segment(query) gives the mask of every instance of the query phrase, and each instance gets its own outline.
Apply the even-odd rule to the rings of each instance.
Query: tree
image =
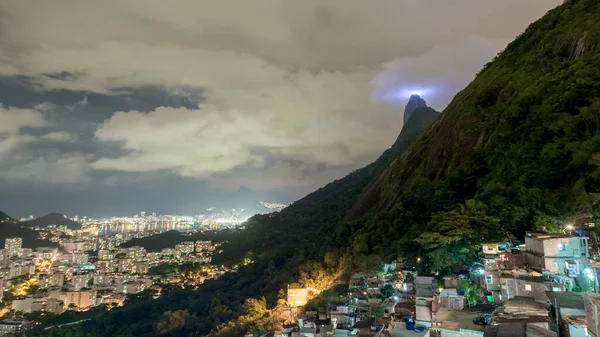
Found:
[[[384,307],[378,306],[377,307],[371,308],[370,312],[370,316],[375,317],[384,317],[385,311]]]
[[[538,212],[534,218],[534,230],[540,231],[544,231],[552,233],[560,233],[563,229],[562,223],[555,218],[548,215],[542,212]]]
[[[188,310],[176,310],[172,311],[166,311],[163,315],[162,320],[155,325],[155,329],[158,333],[163,334],[170,332],[172,335],[174,330],[182,330],[187,327],[189,327],[195,323],[197,319],[197,317],[189,313]]]
[[[425,251],[430,269],[438,271],[450,267],[454,266],[469,259],[471,256],[476,244],[489,237],[491,233],[495,234],[491,236],[497,237],[501,234],[497,227],[499,221],[495,218],[487,215],[485,204],[472,200],[468,200],[463,204],[458,204],[450,211],[434,213],[427,227],[429,230],[420,235],[415,241],[420,244]]]
[[[396,293],[396,289],[393,285],[389,284],[385,284],[380,290],[384,298],[388,298],[394,296]]]
[[[459,280],[457,287],[457,289],[465,291],[465,298],[469,307],[475,306],[481,297],[481,292],[482,290],[480,286],[472,283],[468,280]]]

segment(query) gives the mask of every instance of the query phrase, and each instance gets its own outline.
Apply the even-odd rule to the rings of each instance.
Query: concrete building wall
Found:
[[[497,269],[495,270],[491,269],[493,270],[486,270],[484,273],[484,285],[486,290],[489,291],[498,291],[502,288],[500,287],[502,286],[500,282],[501,280]]]
[[[32,305],[35,299],[30,297],[29,298],[19,299],[17,299],[13,300],[12,305],[12,309],[16,311],[21,311],[27,313],[31,313],[32,311]]]
[[[556,337],[557,333],[551,330],[547,327],[542,327],[532,324],[527,324],[526,333],[526,337]]]
[[[557,237],[555,238],[543,236],[539,237],[526,236],[525,240],[527,247],[525,254],[525,262],[533,268],[544,269],[557,273],[563,273],[565,268],[565,261],[570,260],[574,260],[580,264],[587,261],[589,257],[587,237]]]
[[[547,303],[547,297],[545,291],[551,290],[544,282],[540,282],[529,280],[514,278],[502,278],[501,280],[503,301],[509,300],[517,296],[532,298],[537,302],[543,303]]]
[[[43,311],[51,313],[58,314],[63,313],[64,309],[63,303],[59,300],[55,299],[50,299],[42,298],[44,299],[39,299],[32,304],[32,311]]]
[[[486,244],[482,244],[482,250],[483,254],[499,254],[504,251],[502,250],[500,250],[500,245],[502,245],[502,243],[490,243]]]
[[[69,308],[69,304],[73,304],[79,309],[83,309],[91,307],[95,304],[96,292],[94,291],[76,291],[72,292],[52,292],[48,294],[48,298],[52,298],[63,302],[65,308]]]
[[[565,320],[561,320],[561,324],[562,322],[561,336],[566,337],[589,337],[589,335],[587,327],[585,324],[571,324]]]
[[[596,294],[586,293],[584,296],[584,303],[586,314],[586,319],[588,331],[596,337],[600,336],[600,313],[598,303],[600,303],[600,295]]]
[[[432,321],[432,311],[431,307],[427,306],[421,306],[417,305],[415,308],[415,318],[417,321],[430,322]]]

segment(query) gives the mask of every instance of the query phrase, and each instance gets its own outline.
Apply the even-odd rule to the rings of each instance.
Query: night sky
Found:
[[[412,92],[419,92],[433,108],[441,111],[475,74],[525,28],[563,0],[365,0],[291,1],[268,0],[168,1],[52,1],[4,1],[0,6],[0,210],[16,217],[57,212],[72,215],[103,216],[146,212],[195,214],[244,185],[258,192],[268,201],[289,202],[374,160],[383,150],[390,146],[401,129],[403,107]]]

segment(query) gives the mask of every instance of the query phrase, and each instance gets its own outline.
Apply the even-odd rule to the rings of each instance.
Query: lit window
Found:
[[[531,285],[529,284],[525,284],[525,290],[527,291],[531,291],[532,289]]]
[[[487,277],[486,275],[486,283],[489,284],[493,284],[493,277],[492,275],[488,275]]]
[[[561,251],[566,251],[566,245],[563,243],[559,243],[558,246],[558,250]]]

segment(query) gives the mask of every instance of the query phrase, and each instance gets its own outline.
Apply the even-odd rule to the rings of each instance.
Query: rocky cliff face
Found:
[[[432,124],[440,114],[433,109],[428,107],[418,107],[412,111],[412,115],[402,128],[402,131],[391,149],[395,155],[399,155],[409,147],[420,135],[428,132],[428,126]],[[380,173],[367,185],[352,207],[345,216],[345,220],[355,220],[365,213],[378,201],[382,180],[386,175],[390,167],[398,160],[405,160],[403,157],[388,160],[389,165],[380,169]],[[425,101],[420,98],[417,98],[424,103]]]
[[[600,47],[600,35],[591,33],[600,30],[600,2],[593,0],[567,1],[532,25],[481,71],[472,83],[456,96],[437,120],[370,183],[374,188],[365,189],[345,218],[357,229],[352,236],[352,248],[356,255],[376,254],[393,260],[400,255],[410,261],[426,255],[432,263],[422,268],[437,270],[454,266],[469,258],[471,248],[483,241],[503,240],[507,232],[518,236],[550,224],[560,230],[565,218],[583,213],[600,213],[596,203],[600,198],[600,85]],[[447,220],[455,215],[463,218],[465,226]],[[478,233],[470,237],[464,233]],[[458,235],[457,228],[465,230]],[[460,250],[468,253],[461,257]],[[575,45],[568,41],[581,41]]]
[[[417,94],[412,94],[409,100],[409,101],[406,106],[404,111],[403,122],[405,126],[413,113],[417,108],[427,107],[426,101],[423,99]]]

